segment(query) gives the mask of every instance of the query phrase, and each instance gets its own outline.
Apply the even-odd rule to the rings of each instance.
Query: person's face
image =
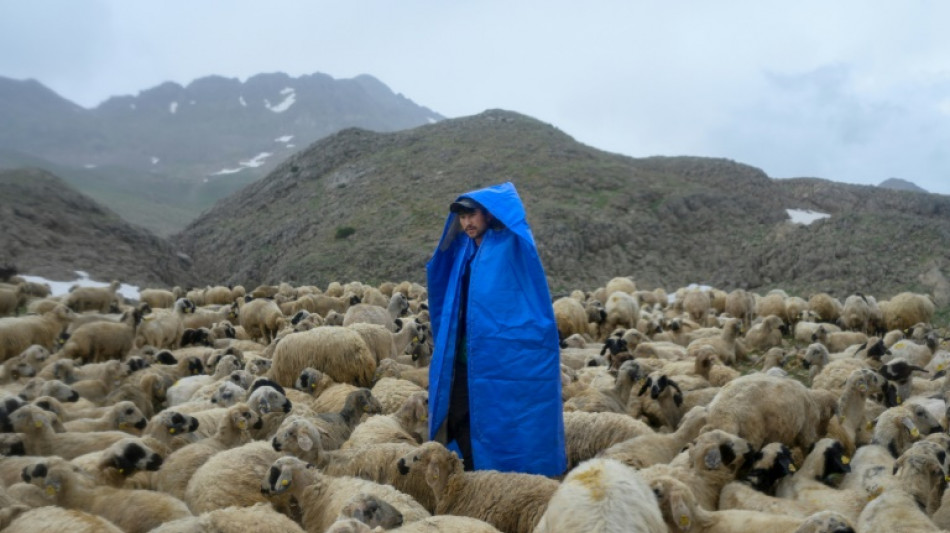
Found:
[[[482,238],[488,227],[489,220],[484,211],[480,209],[476,209],[470,213],[459,213],[459,220],[461,227],[469,237],[475,240],[476,244],[480,244]]]

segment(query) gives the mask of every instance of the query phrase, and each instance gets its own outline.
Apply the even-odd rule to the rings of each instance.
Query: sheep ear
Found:
[[[646,380],[638,393],[638,396],[642,396],[645,392],[646,390],[652,386],[652,378],[648,377],[647,380]]]
[[[707,469],[713,470],[723,465],[722,456],[719,447],[715,447],[707,451],[704,457],[704,463]]]
[[[674,493],[670,495],[670,508],[677,525],[681,531],[688,531],[691,527],[693,520],[692,513],[682,494]]]

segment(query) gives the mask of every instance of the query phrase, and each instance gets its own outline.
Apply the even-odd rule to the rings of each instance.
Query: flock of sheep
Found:
[[[48,287],[14,278],[0,285],[0,523],[2,531],[152,532],[430,532],[849,532],[937,531],[950,528],[948,403],[950,355],[933,325],[934,304],[926,294],[901,293],[885,301],[856,293],[842,301],[822,292],[802,299],[775,290],[764,295],[702,287],[646,291],[622,276],[591,292],[576,291],[553,302],[559,330],[568,472],[560,478],[492,471],[465,472],[457,455],[428,439],[427,390],[432,344],[425,287],[415,283],[331,283],[325,288],[289,285],[141,291],[140,301],[126,301],[116,293],[118,282],[103,288],[76,287],[63,297],[50,297]]]

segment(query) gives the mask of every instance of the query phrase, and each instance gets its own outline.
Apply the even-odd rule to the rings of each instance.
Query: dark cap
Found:
[[[470,213],[477,209],[483,209],[480,204],[469,198],[464,197],[450,204],[450,212],[457,214],[462,213]]]

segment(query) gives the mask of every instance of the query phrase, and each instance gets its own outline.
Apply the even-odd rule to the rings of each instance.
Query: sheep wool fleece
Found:
[[[471,442],[475,468],[546,475],[561,475],[567,466],[561,393],[558,334],[546,278],[521,201],[513,184],[508,182],[460,195],[482,205],[506,227],[499,229],[488,229],[471,264],[466,319]],[[435,345],[430,367],[429,412],[430,435],[438,439],[448,414],[458,328],[460,284],[465,264],[476,252],[474,242],[460,229],[457,215],[450,212],[438,246],[427,265],[430,313]]]

